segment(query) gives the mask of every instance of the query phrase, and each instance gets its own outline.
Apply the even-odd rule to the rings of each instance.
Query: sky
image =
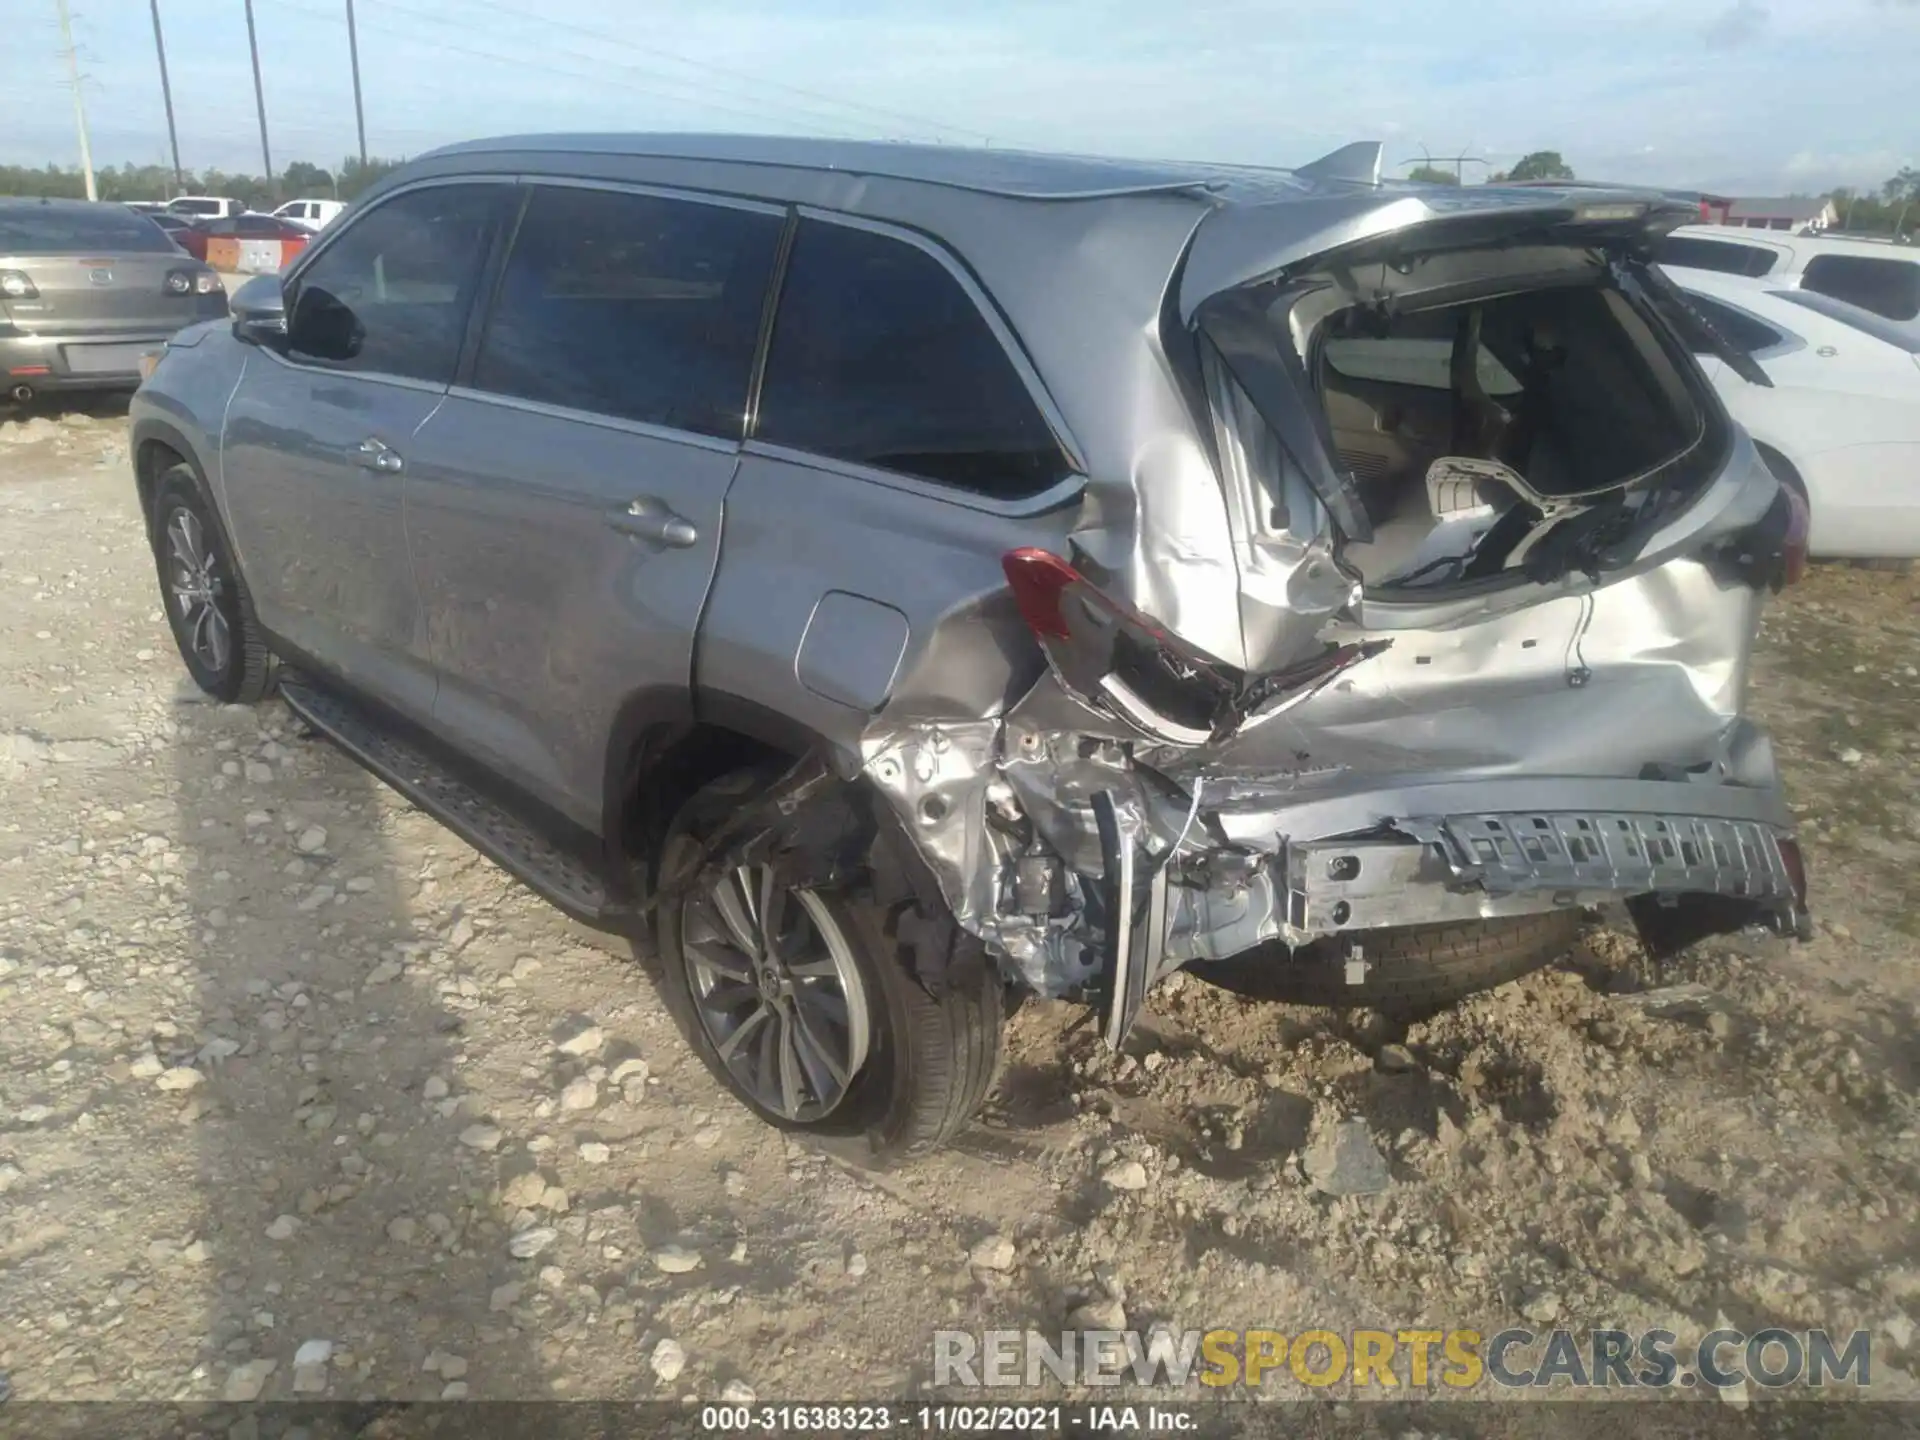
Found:
[[[1879,184],[1920,155],[1920,0],[1347,0],[1340,5],[1248,0],[373,0],[355,0],[369,153],[393,157],[480,135],[553,130],[706,130],[823,134],[1276,165],[1298,164],[1355,139],[1381,139],[1395,174],[1423,156],[1470,155],[1469,181],[1536,149],[1558,149],[1581,177],[1767,195]],[[274,169],[300,158],[331,168],[356,148],[344,0],[254,0]],[[243,0],[159,0],[184,165],[261,171]],[[165,162],[168,146],[148,0],[70,0],[95,164]],[[77,164],[79,147],[55,0],[0,0],[0,162]]]

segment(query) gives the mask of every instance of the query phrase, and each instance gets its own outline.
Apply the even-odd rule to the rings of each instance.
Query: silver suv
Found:
[[[182,658],[202,688],[228,702],[279,694],[298,714],[565,912],[635,938],[701,1059],[757,1114],[885,1160],[934,1146],[963,1124],[992,1082],[1007,1005],[1022,992],[1086,1000],[1118,1047],[1154,984],[1176,969],[1294,1001],[1421,1010],[1525,972],[1560,952],[1587,908],[1623,900],[1657,951],[1753,923],[1803,929],[1805,878],[1767,737],[1741,711],[1761,601],[1804,564],[1805,515],[1728,418],[1689,353],[1718,339],[1647,263],[1654,242],[1692,209],[1638,194],[1381,184],[1378,146],[1351,146],[1294,173],[786,139],[519,137],[442,149],[391,176],[287,269],[241,288],[230,320],[178,336],[133,405],[137,480]]]

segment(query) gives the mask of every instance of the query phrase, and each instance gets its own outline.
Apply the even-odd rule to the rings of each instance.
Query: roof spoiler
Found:
[[[1312,179],[1341,181],[1372,186],[1379,186],[1382,163],[1383,146],[1381,142],[1356,142],[1342,147],[1294,170],[1296,175]]]

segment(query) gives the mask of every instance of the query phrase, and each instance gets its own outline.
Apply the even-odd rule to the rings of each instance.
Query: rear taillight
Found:
[[[1019,548],[1003,555],[1003,569],[1022,616],[1037,638],[1069,638],[1071,631],[1063,611],[1063,599],[1068,589],[1081,579],[1076,571],[1062,559],[1038,548]]]
[[[38,298],[39,292],[29,277],[20,270],[0,270],[0,298],[12,300],[25,300]]]
[[[1810,511],[1806,500],[1793,486],[1783,486],[1782,490],[1789,507],[1786,535],[1782,543],[1782,585],[1795,585],[1805,576],[1809,563]]]
[[[1283,670],[1251,674],[1201,651],[1130,606],[1108,595],[1063,559],[1038,548],[1020,548],[1003,555],[1003,569],[1020,612],[1065,688],[1084,703],[1122,719],[1146,736],[1163,743],[1192,746],[1224,737],[1255,713],[1271,713],[1305,697],[1345,669],[1383,650],[1391,641],[1379,640],[1344,646],[1327,645]]]

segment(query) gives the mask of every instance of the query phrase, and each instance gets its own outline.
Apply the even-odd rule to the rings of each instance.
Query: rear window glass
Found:
[[[1785,337],[1777,330],[1743,311],[1688,290],[1685,294],[1686,303],[1705,318],[1721,336],[1743,352],[1751,353],[1767,349],[1781,343]]]
[[[51,255],[90,252],[122,253],[167,252],[175,247],[148,219],[116,205],[102,203],[97,209],[62,206],[0,208],[0,255]]]
[[[1802,288],[1843,300],[1889,319],[1906,321],[1920,316],[1920,261],[1848,255],[1819,255],[1806,265],[1801,282]]]
[[[1779,257],[1773,250],[1762,247],[1689,236],[1668,236],[1656,247],[1656,260],[1663,265],[1699,269],[1758,278],[1770,273]]]
[[[213,199],[179,199],[169,203],[168,209],[177,213],[200,215],[218,215],[225,209],[223,202]]]
[[[1920,353],[1920,321],[1900,322],[1890,320],[1830,296],[1803,290],[1770,292],[1777,298],[1816,312],[1910,353]]]
[[[801,224],[782,291],[760,404],[758,439],[914,476],[999,499],[1032,495],[1070,473],[1060,446],[996,333],[963,285],[934,256],[909,242],[846,225],[807,220]]]

